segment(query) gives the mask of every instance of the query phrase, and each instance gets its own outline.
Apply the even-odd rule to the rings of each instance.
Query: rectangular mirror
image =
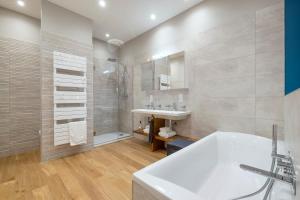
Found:
[[[187,88],[187,83],[186,85],[187,80],[185,80],[185,55],[183,51],[178,53],[174,54],[145,63],[141,65],[141,87],[143,91],[159,90],[163,90],[182,89]]]
[[[170,55],[168,58],[169,67],[170,85],[170,89],[179,89],[188,87],[185,84],[185,61],[184,52],[181,52],[181,53]]]

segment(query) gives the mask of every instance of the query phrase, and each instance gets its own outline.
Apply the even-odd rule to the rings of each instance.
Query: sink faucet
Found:
[[[293,160],[291,156],[287,155],[282,155],[277,153],[277,125],[273,125],[272,144],[272,152],[271,156],[276,162],[277,169],[279,169],[283,170],[284,175],[282,175],[278,174],[278,170],[274,171],[276,172],[271,171],[267,171],[250,166],[242,164],[240,166],[241,169],[255,173],[269,178],[275,181],[280,181],[291,185],[293,189],[294,195],[296,195],[296,175]]]
[[[155,108],[154,103],[149,103],[151,104],[147,104],[144,106],[148,109],[154,110]]]
[[[162,107],[162,106],[160,103],[158,106],[157,104],[157,107],[160,111]]]
[[[174,101],[172,106],[174,111],[178,110],[177,109],[177,103],[175,102]]]
[[[166,110],[170,110],[172,106],[172,105],[169,104],[169,105],[164,106],[168,109]]]
[[[150,105],[150,109],[154,110],[155,109],[154,102],[151,102]]]

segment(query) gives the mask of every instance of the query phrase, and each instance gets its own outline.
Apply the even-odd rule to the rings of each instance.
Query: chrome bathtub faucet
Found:
[[[274,172],[267,171],[257,168],[246,165],[241,164],[240,167],[242,169],[253,173],[258,174],[265,177],[270,178],[276,181],[279,181],[292,185],[293,189],[294,195],[296,195],[296,178],[292,175],[290,175],[284,176],[277,173],[272,173]]]
[[[296,195],[296,174],[294,166],[293,158],[289,155],[282,155],[277,153],[277,142],[278,144],[277,136],[277,132],[278,128],[277,125],[273,125],[272,144],[272,151],[271,156],[274,161],[275,161],[277,170],[273,170],[269,171],[264,170],[254,167],[242,164],[240,166],[241,169],[272,179],[274,181],[279,181],[285,183],[286,183],[292,186],[294,195]],[[283,171],[283,175],[278,174],[279,170]],[[269,187],[272,188],[273,184],[274,183],[269,183]],[[267,192],[265,196],[266,198],[269,194]]]

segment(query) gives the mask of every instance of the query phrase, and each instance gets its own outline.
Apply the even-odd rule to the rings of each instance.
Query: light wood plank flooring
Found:
[[[163,151],[151,152],[147,143],[134,139],[130,139],[99,147],[91,151],[60,159],[43,163],[39,163],[39,156],[38,152],[34,152],[0,159],[0,199],[6,200],[15,199],[23,199],[27,200],[42,199],[52,200],[77,199],[83,200],[87,199],[108,200],[131,200],[131,188],[132,174],[136,171],[166,156]]]

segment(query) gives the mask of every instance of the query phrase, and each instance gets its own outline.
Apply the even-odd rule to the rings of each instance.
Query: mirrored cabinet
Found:
[[[174,54],[158,59],[147,62],[141,65],[141,87],[143,91],[160,90],[184,89],[188,88],[185,71],[185,55],[183,51],[178,53]]]

